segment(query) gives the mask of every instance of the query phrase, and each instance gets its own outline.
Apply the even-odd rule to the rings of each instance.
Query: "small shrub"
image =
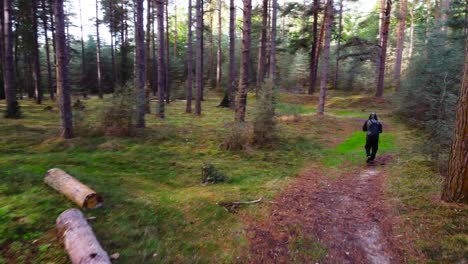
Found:
[[[270,145],[274,141],[276,129],[275,114],[275,101],[273,85],[272,81],[268,81],[264,84],[259,92],[256,108],[254,112],[253,125],[253,131],[252,144],[258,146],[264,147]]]
[[[202,183],[207,184],[213,184],[217,183],[224,182],[227,180],[227,176],[226,176],[215,168],[213,164],[205,163],[202,168]]]
[[[132,87],[131,85],[125,85],[125,86],[117,88],[112,99],[112,105],[105,107],[101,114],[100,123],[100,127],[103,132],[106,136],[118,136],[116,137],[130,136],[134,134],[133,124],[135,117],[135,98]]]
[[[232,128],[228,133],[224,140],[224,141],[221,146],[222,149],[227,150],[233,151],[244,150],[248,148],[251,136],[250,137],[251,133],[248,125],[244,123],[236,123],[232,125]]]

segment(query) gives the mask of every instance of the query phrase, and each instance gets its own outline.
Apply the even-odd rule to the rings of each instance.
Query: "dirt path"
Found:
[[[377,263],[403,263],[402,254],[398,248],[396,239],[392,233],[392,226],[393,220],[384,193],[385,172],[382,166],[370,167],[364,166],[356,171],[344,173],[336,179],[330,179],[318,168],[311,168],[305,172],[275,200],[271,208],[271,212],[267,218],[262,220],[250,220],[248,231],[251,244],[250,262],[259,263]],[[380,157],[379,163],[390,157]]]

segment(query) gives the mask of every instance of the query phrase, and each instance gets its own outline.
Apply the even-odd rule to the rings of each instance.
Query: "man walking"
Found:
[[[367,163],[374,161],[378,148],[379,138],[379,134],[382,133],[382,125],[378,120],[377,114],[375,113],[371,113],[368,120],[364,123],[363,127],[363,131],[366,132],[366,144],[365,146],[367,158]]]

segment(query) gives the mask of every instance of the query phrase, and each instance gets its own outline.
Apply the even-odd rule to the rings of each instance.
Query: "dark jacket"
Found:
[[[367,132],[367,136],[379,136],[379,134],[383,132],[382,124],[378,121],[377,115],[373,114],[371,114],[368,120],[364,123],[363,127],[363,131]]]

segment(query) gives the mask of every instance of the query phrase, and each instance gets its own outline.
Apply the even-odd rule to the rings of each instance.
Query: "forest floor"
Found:
[[[223,151],[220,146],[230,129],[233,118],[231,110],[218,108],[219,98],[207,98],[203,105],[203,116],[199,118],[184,113],[184,102],[174,102],[167,106],[167,120],[157,120],[153,114],[147,116],[147,129],[137,131],[134,137],[108,137],[98,131],[102,109],[110,104],[109,95],[103,102],[95,98],[83,101],[87,109],[76,115],[77,137],[71,140],[59,139],[59,114],[53,101],[38,105],[26,100],[21,102],[24,119],[0,121],[0,263],[67,263],[68,259],[55,235],[54,224],[56,218],[63,210],[76,206],[42,182],[47,169],[60,167],[104,195],[104,207],[84,212],[86,216],[96,218],[90,222],[103,247],[111,254],[118,252],[120,257],[115,263],[228,263],[236,262],[347,263],[367,262],[372,263],[426,263],[462,263],[468,252],[467,207],[439,202],[441,179],[434,165],[417,147],[426,141],[391,115],[392,104],[361,96],[343,96],[332,92],[327,107],[327,114],[322,117],[315,115],[316,98],[305,95],[280,94],[277,108],[278,138],[274,145],[266,149],[249,148],[243,151]],[[362,124],[370,111],[378,111],[385,122],[376,167],[364,166]],[[229,177],[228,182],[212,185],[201,185],[201,167],[208,162]],[[226,206],[235,202],[253,201],[260,198],[261,202],[231,208]],[[249,97],[248,113],[253,113],[254,99]],[[0,108],[4,108],[4,102],[0,100]]]

